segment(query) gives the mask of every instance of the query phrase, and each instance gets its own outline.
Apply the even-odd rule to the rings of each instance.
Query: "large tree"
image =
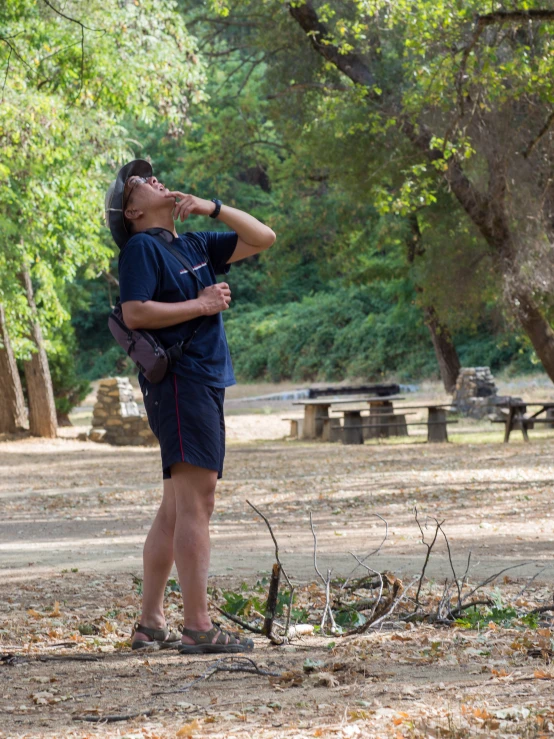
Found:
[[[125,124],[132,118],[150,122],[163,118],[177,131],[184,128],[191,99],[201,96],[202,71],[195,53],[194,39],[189,35],[173,1],[160,5],[152,1],[106,5],[98,0],[87,3],[85,16],[83,3],[72,1],[61,3],[48,0],[7,0],[0,8],[0,66],[3,70],[0,116],[0,299],[6,313],[3,334],[9,334],[16,355],[34,368],[32,375],[46,391],[34,395],[45,400],[33,414],[51,419],[51,388],[46,351],[55,351],[54,332],[69,319],[64,289],[80,273],[97,274],[108,265],[114,250],[102,224],[103,194],[107,183],[121,162],[139,152],[139,143],[130,141]],[[3,372],[1,384],[13,382],[13,375]],[[52,433],[52,422],[44,425]]]
[[[400,132],[410,144],[416,159],[407,173],[421,182],[417,197],[429,197],[432,187],[428,174],[442,178],[489,246],[497,269],[504,278],[505,300],[529,337],[547,373],[554,381],[554,335],[547,314],[554,217],[554,139],[550,131],[554,93],[554,37],[551,33],[554,11],[529,1],[516,10],[512,4],[496,3],[491,13],[490,3],[474,0],[461,5],[455,2],[362,2],[316,4],[311,2],[288,3],[288,10],[318,55],[364,93],[359,99],[384,146]],[[384,135],[392,128],[392,137]]]
[[[266,82],[273,100],[272,117],[291,138],[300,131],[318,132],[327,124],[351,118],[351,127],[337,126],[343,149],[353,152],[343,163],[359,172],[365,167],[365,191],[380,211],[409,216],[436,202],[442,190],[454,200],[450,208],[463,213],[485,248],[486,256],[503,282],[495,292],[525,332],[549,375],[554,379],[554,335],[549,320],[551,305],[551,239],[554,220],[552,167],[553,33],[554,10],[531,0],[516,8],[512,3],[469,2],[418,0],[353,0],[322,2],[268,0],[258,3],[247,0],[231,4],[213,0],[214,15],[200,14],[196,20],[213,24],[211,39],[221,39],[224,29],[235,28],[234,42],[226,50],[246,56],[240,64],[251,74],[256,65],[266,65]],[[454,295],[457,288],[456,274],[444,274],[445,289]],[[460,265],[465,271],[482,255],[468,252]],[[320,155],[325,162],[328,152],[323,144]]]

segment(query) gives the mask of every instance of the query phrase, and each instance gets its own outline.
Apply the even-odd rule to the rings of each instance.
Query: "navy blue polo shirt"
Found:
[[[120,302],[137,301],[181,302],[196,298],[199,290],[216,283],[216,274],[226,274],[229,270],[227,262],[234,252],[238,238],[236,232],[190,232],[182,234],[172,240],[171,245],[180,251],[194,270],[202,285],[164,245],[163,236],[142,232],[131,237],[120,253],[119,266]],[[168,348],[181,341],[186,341],[199,325],[201,325],[190,346],[173,368],[174,372],[212,386],[222,388],[236,384],[223,324],[222,313],[213,316],[195,319],[161,329],[149,329],[160,341],[164,347]]]

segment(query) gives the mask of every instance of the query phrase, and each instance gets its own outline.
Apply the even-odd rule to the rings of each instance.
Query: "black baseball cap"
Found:
[[[132,176],[137,176],[147,178],[152,177],[153,173],[152,166],[148,161],[140,159],[136,159],[123,166],[119,171],[116,178],[110,185],[106,193],[105,202],[105,216],[106,224],[109,228],[115,242],[120,249],[124,247],[131,235],[127,230],[125,223],[123,211],[123,194],[126,181]]]

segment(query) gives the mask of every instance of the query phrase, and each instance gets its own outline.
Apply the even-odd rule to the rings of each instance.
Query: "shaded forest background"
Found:
[[[551,263],[551,123],[553,119],[551,9],[530,1],[516,11],[511,5],[470,2],[399,2],[394,10],[382,2],[214,2],[122,3],[111,10],[93,1],[84,20],[80,3],[10,0],[1,11],[3,80],[1,129],[0,236],[3,240],[1,289],[3,335],[10,338],[25,390],[28,364],[36,352],[29,324],[41,326],[59,417],[85,396],[88,381],[111,374],[135,372],[107,331],[107,315],[117,295],[117,253],[101,220],[103,191],[121,163],[134,156],[152,159],[157,178],[170,186],[252,212],[275,230],[279,239],[268,253],[231,268],[233,304],[224,321],[239,380],[443,379],[449,389],[460,365],[486,365],[515,373],[546,369],[550,375]],[[180,230],[203,230],[219,226],[194,216]]]

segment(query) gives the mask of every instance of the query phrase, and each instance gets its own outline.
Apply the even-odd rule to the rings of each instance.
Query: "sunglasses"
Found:
[[[144,177],[134,176],[134,181],[130,187],[124,200],[122,204],[122,208],[123,212],[125,212],[127,204],[134,190],[138,184],[143,184],[147,183],[148,179]]]

